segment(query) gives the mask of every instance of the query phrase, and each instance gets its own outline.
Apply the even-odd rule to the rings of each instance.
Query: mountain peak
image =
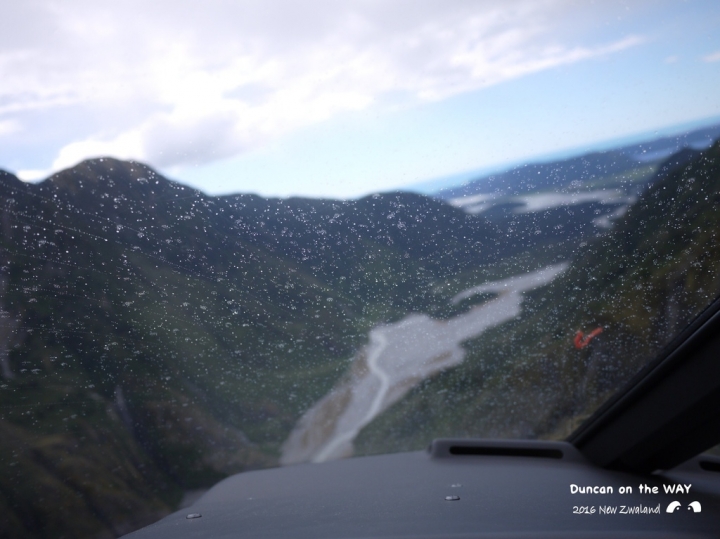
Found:
[[[59,190],[74,196],[80,196],[84,193],[95,194],[99,191],[103,193],[114,194],[134,194],[146,196],[151,196],[161,194],[166,195],[181,190],[188,190],[163,176],[145,164],[134,161],[125,161],[109,157],[102,157],[86,160],[70,168],[57,172],[41,183],[42,187]]]
[[[11,184],[14,186],[18,186],[24,183],[15,175],[5,170],[0,169],[0,182],[7,184]]]
[[[0,194],[7,197],[11,197],[13,193],[23,193],[28,187],[28,185],[13,174],[0,168]]]

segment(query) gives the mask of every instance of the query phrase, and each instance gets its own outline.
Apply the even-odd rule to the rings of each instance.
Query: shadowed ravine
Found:
[[[426,315],[412,314],[397,323],[377,327],[370,331],[369,343],[356,354],[348,372],[334,388],[303,415],[283,446],[282,463],[289,464],[307,461],[320,462],[353,455],[353,441],[360,431],[376,417],[423,380],[463,361],[464,353],[460,343],[478,336],[488,329],[513,319],[520,314],[523,298],[522,293],[548,284],[567,268],[567,264],[558,264],[530,273],[480,285],[461,292],[452,299],[455,304],[474,295],[484,293],[496,293],[495,298],[448,320],[435,320]]]

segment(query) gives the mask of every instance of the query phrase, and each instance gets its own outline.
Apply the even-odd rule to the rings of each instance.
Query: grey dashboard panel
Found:
[[[219,483],[192,506],[168,516],[157,523],[126,536],[130,539],[172,539],[269,538],[291,538],[481,537],[717,537],[720,526],[720,473],[703,470],[698,458],[663,475],[638,475],[601,469],[584,460],[573,446],[564,442],[466,443],[471,447],[496,447],[488,455],[479,450],[449,450],[461,446],[463,441],[435,441],[430,451],[348,459],[321,464],[306,464],[238,474]],[[571,494],[571,484],[580,487],[612,487],[613,493]],[[689,492],[664,493],[664,485],[690,485]],[[656,493],[639,493],[640,484],[658,488]],[[673,514],[665,511],[672,501],[680,502]],[[506,446],[524,449],[497,454]],[[690,503],[698,501],[701,512],[694,512]],[[631,487],[632,493],[620,494],[620,487]],[[657,511],[649,513],[634,513],[635,508]],[[527,450],[534,448],[542,450],[530,457]]]

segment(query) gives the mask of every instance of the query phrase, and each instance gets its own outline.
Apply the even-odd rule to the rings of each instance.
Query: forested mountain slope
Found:
[[[35,186],[4,172],[0,178],[0,306],[2,317],[0,360],[0,511],[9,516],[0,525],[0,536],[37,537],[116,535],[148,522],[172,508],[186,489],[206,487],[230,473],[276,464],[279,447],[299,415],[333,383],[371,326],[413,310],[429,310],[447,298],[432,288],[433,282],[498,257],[500,233],[485,221],[430,198],[404,193],[377,195],[356,201],[270,200],[250,195],[211,197],[165,179],[144,165],[99,158],[62,172]]]
[[[426,382],[376,420],[359,437],[356,446],[359,453],[423,448],[430,432],[435,436],[471,436],[563,439],[635,373],[720,294],[720,142],[670,172],[664,172],[617,223],[612,231],[593,240],[581,242],[568,270],[547,287],[528,294],[521,316],[466,343],[467,356],[463,364]]]
[[[523,214],[511,212],[490,220],[430,198],[406,193],[387,193],[350,201],[263,198],[252,195],[210,197],[164,178],[143,164],[106,159],[90,160],[33,186],[0,172],[0,496],[0,535],[14,537],[112,537],[134,529],[175,508],[185,491],[206,487],[231,473],[278,464],[280,447],[302,414],[327,393],[346,371],[351,357],[367,342],[370,329],[416,312],[443,320],[488,299],[487,295],[453,304],[452,297],[472,286],[568,261],[571,267],[549,286],[525,294],[521,316],[465,343],[465,362],[423,382],[361,432],[355,447],[359,453],[421,448],[438,436],[563,437],[720,291],[717,195],[720,190],[720,146],[716,145],[678,167],[667,167],[612,229],[591,227],[595,202]],[[600,327],[604,330],[579,349],[573,345],[578,329],[587,334]]]

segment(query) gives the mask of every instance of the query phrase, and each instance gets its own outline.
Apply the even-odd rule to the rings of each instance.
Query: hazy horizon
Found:
[[[484,176],[504,172],[525,164],[549,163],[577,157],[591,153],[612,150],[635,144],[679,136],[697,130],[720,125],[720,116],[684,123],[604,141],[589,145],[564,149],[542,155],[536,155],[514,161],[462,171],[417,182],[412,184],[368,192],[346,199],[357,199],[377,192],[400,191],[413,192],[431,196],[445,189],[459,186],[466,182],[478,179]],[[155,170],[170,180],[202,192],[210,196],[221,196],[237,194],[262,194],[251,191],[233,191],[209,193],[203,189],[176,178],[148,162],[137,161]],[[326,197],[291,195],[276,197],[270,196],[267,198],[335,198]],[[37,183],[47,180],[52,175],[34,180],[22,180],[30,183]],[[6,170],[11,173],[17,175],[15,171],[6,169],[0,163],[0,170]],[[82,161],[67,167],[67,169],[79,165]],[[114,158],[106,155],[94,158]]]
[[[256,192],[265,196],[356,197],[366,193],[398,189],[468,171],[497,168],[720,115],[720,4],[708,0],[610,1],[594,5],[567,0],[443,2],[401,0],[397,2],[312,0],[304,3],[207,1],[201,8],[187,0],[144,2],[39,1],[9,5],[0,24],[0,163],[25,180],[36,180],[86,159],[104,155],[147,162],[167,176],[208,193]]]

